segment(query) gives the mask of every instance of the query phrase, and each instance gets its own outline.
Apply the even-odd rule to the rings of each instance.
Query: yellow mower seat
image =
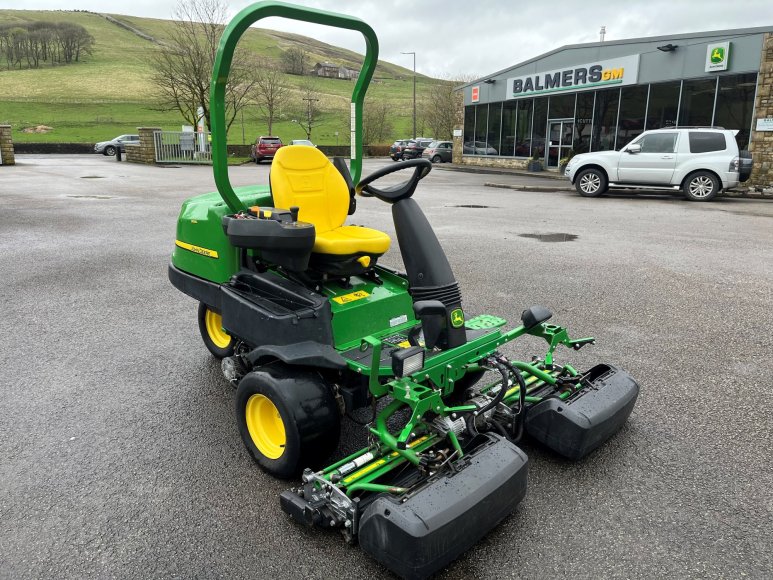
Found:
[[[389,249],[391,241],[387,234],[371,228],[344,225],[350,203],[350,193],[344,178],[323,153],[314,147],[296,145],[281,147],[275,154],[270,173],[270,184],[275,207],[287,209],[294,205],[299,207],[299,220],[314,224],[316,236],[311,263],[324,270],[345,274],[355,274],[375,264],[376,259]]]

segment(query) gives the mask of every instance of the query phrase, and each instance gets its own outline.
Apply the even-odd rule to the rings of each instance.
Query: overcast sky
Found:
[[[600,26],[606,26],[608,40],[745,27],[768,26],[773,30],[773,0],[631,0],[613,3],[599,0],[549,0],[537,2],[505,0],[300,0],[288,2],[358,16],[374,28],[379,38],[381,59],[412,68],[412,57],[401,52],[415,51],[417,72],[433,76],[486,75],[566,44],[598,41]],[[178,0],[135,0],[119,2],[100,0],[0,0],[0,8],[27,9],[77,9],[169,19]],[[360,52],[364,52],[364,45],[358,33],[273,18],[262,21],[259,26],[299,33]],[[232,14],[253,3],[247,0],[230,0]]]

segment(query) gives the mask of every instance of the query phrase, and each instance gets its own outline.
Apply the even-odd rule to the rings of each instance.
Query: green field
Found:
[[[94,54],[77,63],[53,67],[48,65],[32,70],[8,70],[0,67],[0,123],[11,124],[16,142],[76,142],[87,143],[109,139],[121,133],[134,133],[139,126],[156,126],[168,130],[178,130],[185,121],[177,111],[160,111],[153,94],[151,58],[158,45],[92,12],[0,10],[0,24],[37,21],[72,22],[84,26],[95,38]],[[311,63],[325,60],[359,68],[361,55],[297,35],[251,28],[240,41],[253,53],[276,59],[289,47],[300,46],[309,53]],[[412,71],[380,61],[367,99],[386,100],[392,112],[393,133],[390,139],[407,136],[411,131],[412,89]],[[321,124],[313,129],[312,138],[316,143],[329,145],[348,142],[348,104],[353,86],[352,82],[334,79],[319,79]],[[250,142],[257,135],[266,133],[265,123],[261,122],[256,106],[249,106],[233,124],[229,133],[229,143]],[[291,121],[303,113],[296,99],[289,99],[272,131],[284,140],[306,138],[300,125]],[[157,40],[165,39],[171,25],[171,21],[111,15]],[[436,79],[419,76],[417,85],[418,101]],[[45,124],[53,129],[47,133],[24,133],[23,129]],[[287,82],[296,88],[304,78],[286,74]]]

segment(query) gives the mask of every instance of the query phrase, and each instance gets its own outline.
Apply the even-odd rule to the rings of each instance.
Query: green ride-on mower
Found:
[[[175,287],[200,302],[198,320],[205,346],[220,360],[226,379],[236,386],[236,419],[244,445],[261,468],[279,478],[302,477],[295,487],[280,495],[281,508],[300,524],[337,529],[389,569],[406,578],[423,578],[446,566],[504,519],[525,496],[528,460],[517,444],[524,434],[566,458],[578,460],[605,442],[625,423],[637,399],[639,386],[625,371],[603,363],[583,372],[553,359],[559,345],[576,349],[593,342],[592,338],[571,339],[563,327],[547,323],[552,312],[536,305],[523,311],[519,325],[506,330],[506,320],[491,314],[470,315],[463,310],[461,292],[441,245],[412,194],[431,169],[430,161],[419,159],[381,169],[362,179],[362,103],[377,62],[378,44],[373,30],[359,19],[277,2],[261,2],[241,11],[223,33],[213,72],[211,102],[214,173],[218,192],[190,198],[182,206],[169,276]],[[352,97],[351,168],[340,158],[331,163],[317,148],[285,146],[274,157],[268,186],[232,188],[227,173],[225,87],[235,46],[247,26],[272,15],[360,31],[368,49]],[[372,228],[344,224],[356,208],[356,194],[390,204],[405,274],[378,263],[391,246],[390,236]],[[364,407],[373,417],[363,422],[369,442],[365,448],[325,466],[338,445],[342,417]],[[499,348],[524,335],[540,336],[548,343],[545,353],[527,362],[508,359]],[[399,170],[410,176],[398,185],[377,187],[378,179]]]

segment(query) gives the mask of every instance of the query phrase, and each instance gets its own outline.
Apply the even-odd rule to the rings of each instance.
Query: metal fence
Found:
[[[159,163],[199,163],[206,164],[211,163],[210,134],[206,132],[199,133],[193,132],[161,131],[154,131],[155,159]]]

